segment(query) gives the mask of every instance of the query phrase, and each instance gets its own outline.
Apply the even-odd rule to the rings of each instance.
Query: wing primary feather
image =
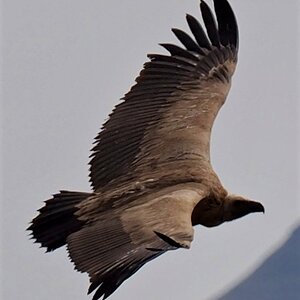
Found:
[[[205,1],[201,0],[200,7],[200,11],[201,9],[202,16],[207,32],[207,34],[210,40],[212,45],[218,47],[219,49],[220,45],[220,42],[219,35],[216,22],[212,12],[208,5],[207,5]]]
[[[172,28],[172,31],[181,43],[185,46],[187,50],[196,52],[197,53],[203,55],[204,53],[200,48],[199,46],[188,34],[181,30],[176,28]]]
[[[191,15],[187,14],[186,17],[186,19],[190,29],[198,44],[201,48],[205,48],[209,50],[211,49],[211,46],[209,41],[201,25],[198,20]]]
[[[220,39],[221,44],[224,46],[230,45],[234,45],[237,51],[238,47],[238,28],[236,18],[232,9],[227,0],[217,0],[219,1],[214,1],[214,6],[216,14],[218,24],[218,28]]]
[[[162,43],[159,45],[163,47],[173,56],[177,56],[184,57],[188,59],[190,59],[196,61],[199,59],[194,55],[188,51],[176,45],[171,44],[167,43]]]

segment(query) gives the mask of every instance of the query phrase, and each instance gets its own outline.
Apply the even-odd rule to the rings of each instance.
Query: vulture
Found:
[[[210,151],[210,135],[215,118],[225,101],[231,85],[231,79],[236,67],[238,54],[238,27],[234,13],[227,0],[214,0],[214,13],[204,0],[200,0],[201,23],[191,15],[185,15],[191,34],[175,28],[171,29],[182,45],[180,46],[168,43],[160,44],[169,54],[148,54],[149,61],[145,63],[135,83],[114,109],[98,134],[91,154],[90,169],[91,192],[61,191],[45,202],[38,215],[32,221],[29,227],[33,239],[49,252],[66,245],[70,260],[74,263],[76,270],[88,273],[90,280],[89,293],[94,293],[92,300],[107,298],[126,280],[136,272],[145,264],[168,251],[190,247],[194,234],[193,226],[200,224],[207,227],[213,227],[255,212],[265,212],[261,203],[228,192],[222,185],[211,164]]]

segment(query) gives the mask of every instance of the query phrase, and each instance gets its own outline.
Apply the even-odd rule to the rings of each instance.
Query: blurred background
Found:
[[[157,44],[161,42],[176,42],[170,30],[174,26],[186,30],[185,12],[199,17],[199,0],[163,0],[91,1],[73,0],[3,0],[2,5],[2,50],[3,82],[1,112],[1,299],[45,300],[60,299],[69,300],[92,299],[87,295],[88,277],[73,270],[64,248],[48,254],[32,243],[25,229],[45,200],[61,189],[89,191],[88,174],[89,149],[102,124],[113,107],[129,89],[146,59],[146,53],[165,53]],[[299,1],[261,0],[244,1],[230,0],[237,17],[240,31],[240,47],[239,62],[230,94],[215,123],[212,140],[212,163],[223,183],[230,191],[263,202],[267,214],[254,214],[216,228],[209,229],[198,226],[191,249],[171,252],[146,265],[111,296],[110,300],[143,299],[179,299],[229,300],[246,299],[296,299],[300,292],[300,267],[299,144]]]

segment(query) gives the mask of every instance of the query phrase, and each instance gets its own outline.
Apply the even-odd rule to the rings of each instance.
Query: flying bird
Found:
[[[134,85],[112,112],[96,138],[90,163],[90,180],[93,191],[88,193],[72,191],[61,191],[45,202],[44,206],[39,210],[39,215],[33,219],[29,228],[35,241],[50,252],[66,244],[70,259],[78,271],[88,273],[91,282],[88,293],[94,292],[93,299],[106,299],[127,279],[140,269],[143,265],[170,250],[190,247],[194,234],[193,226],[200,224],[207,227],[212,227],[244,216],[254,212],[265,212],[262,204],[228,192],[222,185],[211,165],[210,152],[210,135],[215,118],[225,101],[231,85],[231,79],[236,67],[238,54],[238,28],[235,16],[227,0],[214,0],[214,13],[205,2],[200,0],[200,9],[203,20],[202,24],[193,16],[187,14],[186,19],[191,33],[190,35],[179,29],[171,29],[183,46],[171,44],[160,44],[170,53],[166,54],[150,54]]]

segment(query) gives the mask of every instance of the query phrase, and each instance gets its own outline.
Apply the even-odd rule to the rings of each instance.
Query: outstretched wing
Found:
[[[191,184],[173,186],[149,195],[138,205],[118,211],[110,211],[99,220],[91,225],[69,235],[67,239],[67,245],[70,257],[78,270],[89,274],[91,282],[89,293],[96,291],[92,300],[101,298],[105,299],[115,291],[122,283],[136,272],[146,263],[167,251],[182,248],[188,248],[193,239],[193,231],[191,217],[192,212],[199,200],[207,195],[197,184]]]
[[[193,37],[178,29],[172,30],[185,48],[170,44],[160,44],[171,53],[167,55],[149,54],[150,61],[145,64],[135,84],[125,96],[123,102],[116,106],[109,119],[103,126],[102,131],[98,134],[90,163],[90,175],[92,187],[96,190],[110,183],[131,179],[136,176],[150,178],[152,174],[159,169],[170,170],[178,168],[178,161],[184,161],[183,168],[192,166],[203,161],[210,162],[209,148],[211,128],[218,111],[225,101],[237,61],[238,41],[238,30],[235,16],[227,0],[214,0],[216,19],[206,3],[201,1],[200,8],[206,31],[206,35],[200,23],[193,17],[187,14],[187,21]]]

